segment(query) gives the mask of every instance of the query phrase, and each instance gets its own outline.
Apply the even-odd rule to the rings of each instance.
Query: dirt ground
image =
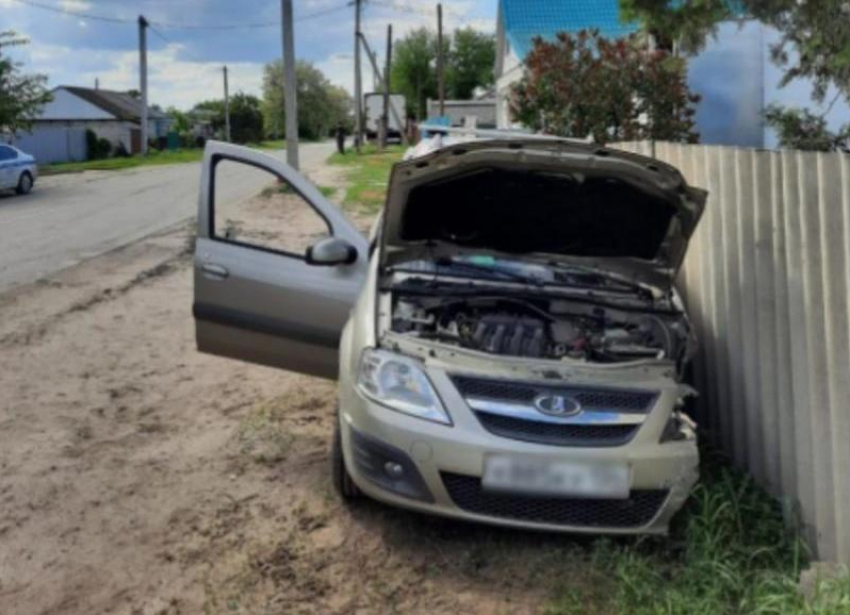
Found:
[[[334,383],[197,353],[191,311],[191,226],[184,225],[84,263],[47,279],[0,296],[0,614],[16,615],[249,613],[253,614],[538,613],[555,583],[580,582],[579,544],[551,535],[504,531],[418,516],[367,501],[346,508],[335,495],[330,484],[329,452],[335,394]],[[317,179],[326,186],[334,176]]]

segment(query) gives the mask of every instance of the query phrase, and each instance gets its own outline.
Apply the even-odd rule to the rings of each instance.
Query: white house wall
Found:
[[[92,121],[76,120],[74,121],[58,121],[52,122],[38,121],[34,123],[34,128],[49,127],[59,127],[90,129],[100,138],[104,138],[110,141],[114,149],[121,142],[129,153],[131,150],[131,129],[137,126],[127,121],[116,120],[98,121]]]
[[[506,55],[502,59],[502,74],[497,77],[496,84],[496,120],[497,128],[503,129],[512,127],[509,108],[510,90],[511,85],[521,79],[523,72],[523,65],[514,51],[508,45]]]

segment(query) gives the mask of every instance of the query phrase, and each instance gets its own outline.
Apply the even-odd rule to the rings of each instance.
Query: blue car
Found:
[[[32,189],[37,176],[37,167],[34,157],[21,151],[13,146],[0,144],[0,190],[13,189],[19,194],[28,194]]]

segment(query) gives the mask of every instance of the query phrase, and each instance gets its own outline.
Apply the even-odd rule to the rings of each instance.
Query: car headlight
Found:
[[[380,404],[403,413],[440,423],[451,425],[451,421],[438,396],[419,362],[391,352],[366,348],[361,356],[357,382],[358,388],[365,396]]]

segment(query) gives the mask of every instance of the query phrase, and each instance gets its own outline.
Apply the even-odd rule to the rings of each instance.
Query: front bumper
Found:
[[[499,436],[487,431],[444,371],[429,369],[428,374],[455,424],[451,426],[433,423],[397,412],[364,398],[350,382],[341,381],[340,398],[343,450],[347,468],[357,486],[370,497],[386,503],[426,513],[513,527],[573,532],[624,534],[665,534],[672,517],[685,501],[698,477],[698,455],[695,438],[658,443],[676,399],[674,389],[661,393],[646,420],[631,440],[621,446],[579,447],[539,444]],[[626,500],[575,498],[570,499],[512,494],[496,494],[483,490],[480,483],[486,457],[498,454],[588,463],[626,462],[630,470],[630,497]],[[405,476],[423,489],[394,488],[391,480],[377,475],[388,461],[402,467]]]

